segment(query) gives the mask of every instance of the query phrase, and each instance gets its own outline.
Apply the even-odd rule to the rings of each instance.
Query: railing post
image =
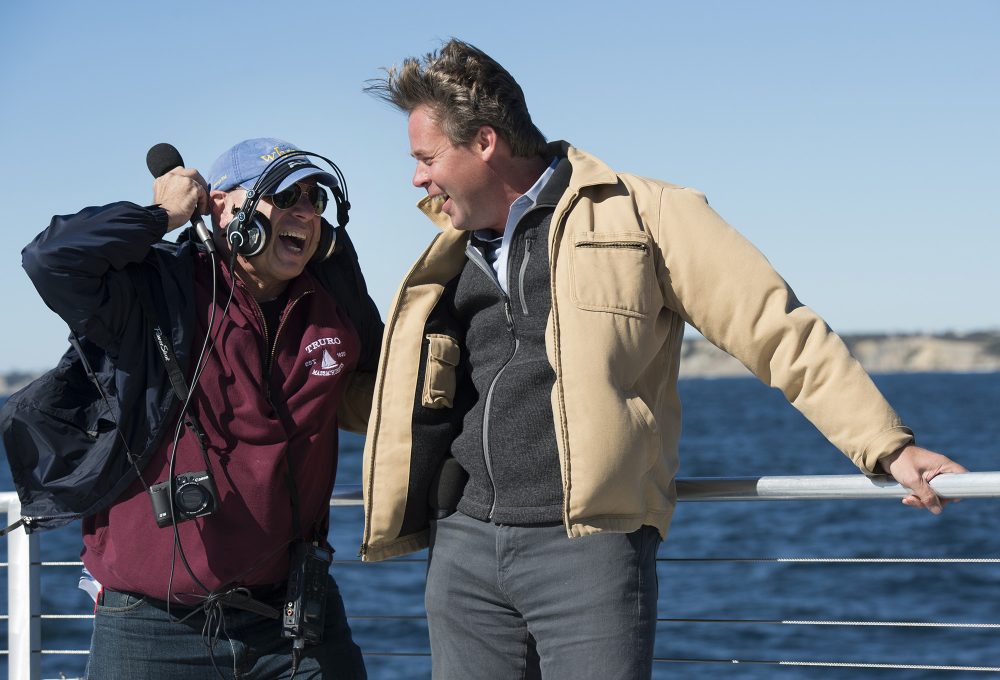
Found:
[[[34,534],[28,534],[20,527],[8,534],[8,649],[9,679],[14,680],[38,680],[40,676],[41,642],[40,589],[40,561],[39,538]],[[9,524],[20,518],[21,504],[15,493],[14,498],[9,502],[7,518]]]

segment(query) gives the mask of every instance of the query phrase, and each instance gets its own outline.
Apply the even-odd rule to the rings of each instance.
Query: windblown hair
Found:
[[[401,67],[387,67],[385,78],[368,81],[365,91],[391,104],[408,114],[420,106],[428,105],[434,119],[454,145],[468,145],[482,125],[491,126],[510,146],[514,155],[526,157],[545,154],[546,138],[532,122],[521,88],[507,70],[481,50],[453,37],[437,52],[429,53],[422,58],[406,58]]]

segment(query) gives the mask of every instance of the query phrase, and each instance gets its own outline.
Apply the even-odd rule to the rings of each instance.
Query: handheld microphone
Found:
[[[149,149],[146,158],[146,164],[153,177],[158,178],[175,168],[184,166],[183,160],[178,150],[169,143],[158,143]],[[194,227],[197,235],[210,253],[215,253],[215,246],[210,233],[196,209],[195,213],[191,218],[191,223]]]

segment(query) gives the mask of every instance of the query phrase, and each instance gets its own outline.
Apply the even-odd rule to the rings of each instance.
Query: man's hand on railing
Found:
[[[967,472],[966,468],[945,456],[913,445],[909,445],[879,461],[883,469],[900,484],[913,492],[902,499],[903,504],[917,508],[924,508],[936,515],[940,514],[944,505],[953,499],[943,499],[936,494],[929,484],[930,480],[942,473],[960,473]]]

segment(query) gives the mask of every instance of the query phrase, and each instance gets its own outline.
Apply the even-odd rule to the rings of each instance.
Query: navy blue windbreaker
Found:
[[[124,202],[86,209],[74,215],[59,216],[22,251],[22,264],[45,303],[65,321],[77,338],[86,362],[72,345],[53,369],[10,397],[0,410],[0,430],[28,531],[54,528],[107,507],[136,479],[136,470],[126,456],[126,446],[141,470],[175,419],[179,406],[153,337],[153,322],[146,317],[137,298],[136,287],[141,285],[150,293],[160,327],[167,331],[183,375],[189,375],[194,331],[194,269],[200,245],[183,233],[176,243],[161,240],[167,231],[167,214],[161,209]],[[375,373],[383,329],[378,310],[368,294],[354,247],[344,230],[339,228],[337,249],[327,261],[309,264],[310,271],[346,311],[360,336],[362,351],[357,371]],[[85,363],[90,365],[103,389],[106,403],[87,373]]]

